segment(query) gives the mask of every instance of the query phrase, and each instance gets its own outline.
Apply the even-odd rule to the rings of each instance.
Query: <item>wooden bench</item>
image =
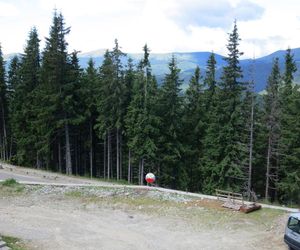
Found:
[[[232,209],[239,211],[242,206],[244,206],[244,201],[243,196],[242,194],[224,190],[216,189],[216,195],[219,201],[220,200],[225,201],[225,203],[221,206]]]

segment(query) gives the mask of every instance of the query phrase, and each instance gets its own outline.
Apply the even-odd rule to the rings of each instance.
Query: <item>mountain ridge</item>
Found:
[[[184,80],[183,89],[187,88],[189,80],[193,74],[196,67],[200,66],[201,74],[204,78],[207,61],[211,53],[211,52],[204,51],[202,52],[184,52],[162,53],[150,53],[150,56],[149,56],[153,74],[155,75],[160,84],[163,80],[164,76],[168,73],[168,64],[173,54],[176,57],[178,66],[181,70],[180,76]],[[284,70],[284,61],[286,50],[278,50],[268,55],[254,59],[240,59],[240,65],[243,71],[244,81],[249,81],[253,79],[255,83],[255,91],[259,92],[264,90],[267,84],[267,79],[271,72],[273,61],[275,57],[279,57],[279,65],[282,73]],[[105,48],[91,51],[78,54],[79,63],[82,68],[86,68],[89,60],[93,58],[97,67],[101,65],[103,61],[103,56],[106,50]],[[216,63],[216,76],[218,80],[222,74],[223,68],[226,65],[225,56],[215,53]],[[126,58],[123,59],[123,63],[126,64],[128,58],[132,58],[134,63],[137,64],[144,54],[141,53],[128,53]],[[299,70],[300,68],[300,48],[290,49],[294,55],[294,59]],[[3,56],[8,63],[13,56],[18,55],[17,53],[12,53]],[[300,70],[298,71],[294,75],[296,83],[300,83]]]

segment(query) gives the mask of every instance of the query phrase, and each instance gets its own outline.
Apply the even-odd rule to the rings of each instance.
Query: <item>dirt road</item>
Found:
[[[0,163],[1,167],[0,168],[0,181],[7,179],[12,178],[20,182],[25,181],[29,182],[48,183],[53,183],[60,184],[58,183],[69,184],[82,184],[105,185],[113,185],[108,182],[102,182],[98,180],[90,180],[86,178],[71,177],[61,174],[57,173],[53,173],[41,170],[27,168],[19,167],[12,165],[4,163]]]
[[[186,197],[184,192],[176,192],[171,190],[145,189],[115,185],[105,182],[74,178],[54,173],[16,167],[4,164],[4,169],[0,169],[0,179],[12,178],[22,181],[71,184],[75,186],[26,186],[21,192],[14,190],[0,188],[0,234],[15,236],[25,240],[30,249],[52,250],[67,249],[77,250],[81,249],[130,250],[170,250],[186,250],[233,249],[246,250],[250,249],[263,250],[287,250],[282,238],[287,215],[283,211],[267,209],[247,215],[222,209],[216,201],[205,199],[206,196],[196,195]],[[92,184],[98,187],[79,187],[75,184],[86,185]]]
[[[166,198],[165,194],[145,190],[121,189],[117,192],[111,189],[96,188],[92,189],[70,187],[67,191],[61,187],[30,187],[25,188],[22,194],[14,193],[0,192],[0,234],[15,236],[25,240],[30,249],[50,250],[55,249],[70,249],[75,250],[79,249],[132,250],[148,249],[165,250],[186,250],[231,249],[248,250],[252,249],[261,250],[282,250],[287,249],[282,240],[286,216],[283,212],[266,209],[248,216],[237,212],[228,211],[220,208],[215,209],[214,201],[202,204],[205,201],[187,200],[180,196],[170,196]]]

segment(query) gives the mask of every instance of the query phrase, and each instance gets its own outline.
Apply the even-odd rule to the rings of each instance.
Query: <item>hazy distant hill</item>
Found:
[[[255,59],[255,61],[249,59],[241,60],[240,63],[242,67],[244,76],[244,80],[250,80],[252,76],[255,81],[255,90],[258,92],[264,90],[265,88],[268,77],[271,71],[273,60],[275,57],[279,57],[280,66],[283,73],[284,69],[284,59],[286,51],[284,49],[273,53],[267,56]],[[181,76],[184,80],[184,84],[183,88],[186,88],[189,80],[198,64],[201,69],[202,76],[205,74],[206,63],[211,52],[195,52],[179,53],[175,52],[174,54],[177,59],[179,68],[181,69]],[[153,71],[160,83],[168,71],[168,63],[173,53],[168,53],[156,54],[154,53],[149,55]],[[84,69],[87,65],[88,60],[92,57],[95,61],[97,66],[101,65],[105,50],[98,50],[79,54],[80,64]],[[295,75],[296,82],[300,83],[300,47],[295,49],[292,49],[297,66],[299,70]],[[222,67],[227,63],[223,60],[223,56],[216,54],[217,68],[217,78],[222,74]],[[136,64],[142,58],[142,54],[128,54],[134,61]],[[13,54],[5,56],[5,60],[9,61]],[[126,63],[127,58],[124,62]]]
[[[284,49],[273,53],[267,56],[255,59],[255,61],[249,59],[241,60],[240,63],[242,67],[245,80],[250,80],[252,76],[255,81],[255,90],[258,91],[265,89],[266,83],[272,67],[273,60],[276,56],[279,58],[281,70],[284,71],[284,59],[286,51]],[[185,89],[190,78],[193,73],[196,66],[199,65],[202,71],[203,76],[205,72],[206,63],[211,52],[196,52],[178,53],[174,53],[177,59],[179,68],[181,69],[181,76],[185,82],[184,87]],[[158,54],[150,54],[150,59],[154,73],[160,82],[164,76],[168,71],[168,63],[173,53]],[[87,62],[92,56],[98,65],[102,64],[104,50],[100,50],[87,53],[79,54],[81,67],[86,67]],[[300,47],[292,50],[296,62],[299,69],[299,72],[296,72],[295,77],[296,82],[300,82]],[[222,73],[222,67],[227,63],[223,60],[223,56],[216,54],[217,68],[217,75],[219,78]],[[143,54],[127,54],[137,63],[141,58]]]

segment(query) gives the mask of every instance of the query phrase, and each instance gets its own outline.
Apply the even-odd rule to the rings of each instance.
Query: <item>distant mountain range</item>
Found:
[[[150,54],[150,60],[154,74],[157,78],[159,83],[162,81],[166,73],[168,73],[168,64],[173,54],[174,54],[178,62],[178,66],[181,70],[181,76],[184,81],[183,89],[185,89],[188,85],[189,80],[193,74],[197,64],[200,68],[202,74],[204,77],[206,65],[210,52],[189,52],[185,53],[183,52],[179,53],[175,52],[176,53],[164,53],[159,54],[155,53]],[[265,89],[268,77],[271,71],[274,58],[278,56],[280,66],[282,73],[284,70],[284,59],[286,52],[285,50],[280,50],[268,55],[254,60],[248,59],[240,60],[240,64],[243,70],[244,80],[246,81],[253,78],[255,82],[255,91],[259,92]],[[100,66],[103,60],[103,57],[105,50],[98,50],[79,54],[79,58],[81,67],[85,68],[89,59],[93,58],[97,66]],[[299,70],[295,74],[295,81],[300,84],[300,48],[292,49],[296,63]],[[222,55],[215,54],[217,65],[217,77],[219,78],[222,73],[222,69],[226,64]],[[127,55],[133,59],[134,63],[138,63],[141,58],[142,58],[143,54],[133,54],[131,53]],[[4,58],[7,62],[14,54],[4,56]]]

